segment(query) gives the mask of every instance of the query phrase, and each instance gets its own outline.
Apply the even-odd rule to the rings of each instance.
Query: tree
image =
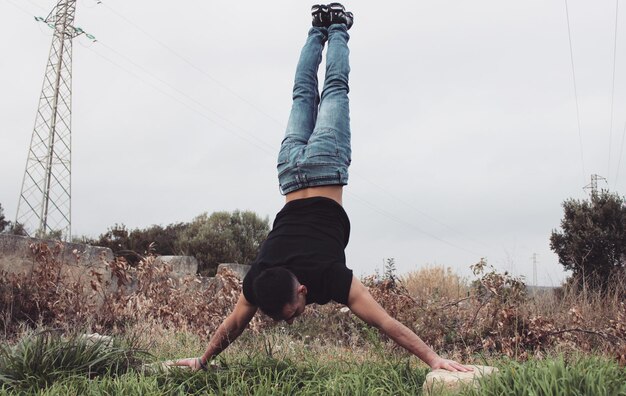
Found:
[[[178,255],[180,252],[177,247],[177,242],[182,232],[189,224],[184,223],[175,223],[164,227],[157,225],[153,225],[145,229],[137,229],[132,231],[129,236],[131,243],[132,249],[138,252],[142,253],[150,251],[160,255]]]
[[[226,212],[216,212],[210,215],[205,213],[197,217],[190,223],[181,223],[171,224],[164,228],[158,225],[154,225],[144,229],[128,230],[124,224],[116,224],[96,240],[87,242],[95,245],[110,248],[116,256],[123,256],[131,265],[138,263],[146,253],[152,253],[160,255],[177,255],[184,254],[196,257],[199,262],[199,273],[213,276],[219,263],[233,262],[240,263],[249,263],[255,258],[259,248],[269,232],[269,223],[267,218],[263,219],[253,212],[247,211],[236,211],[232,213]]]
[[[610,277],[625,269],[626,263],[626,207],[624,198],[604,190],[601,192],[592,194],[590,200],[580,200],[570,199],[565,201],[562,205],[564,209],[564,216],[561,222],[561,231],[554,230],[551,235],[550,242],[551,249],[558,255],[560,263],[568,270],[572,271],[573,280],[576,284],[599,290],[605,290],[610,284]]]
[[[206,275],[214,274],[219,263],[233,262],[247,264],[254,260],[261,244],[269,233],[269,222],[267,218],[262,219],[253,212],[247,211],[236,211],[232,213],[226,212],[216,212],[210,215],[205,213],[195,218],[181,234],[178,243],[179,249],[197,258],[199,262],[199,273]]]
[[[248,264],[256,258],[259,249],[261,245],[266,238],[270,230],[268,217],[262,218],[252,211],[234,211],[231,216],[230,221],[230,226],[232,230],[233,241],[241,256],[239,263]]]
[[[17,222],[13,222],[6,220],[3,209],[0,203],[0,233],[5,233],[15,235],[24,236],[28,236],[28,235],[22,223]]]
[[[106,233],[100,235],[98,239],[91,244],[102,247],[110,248],[116,256],[121,256],[127,259],[128,263],[133,263],[139,260],[138,255],[134,253],[129,235],[130,233],[124,224],[116,224],[109,228]]]
[[[11,222],[6,220],[5,218],[4,211],[1,204],[0,205],[0,232],[3,232],[5,229],[10,227]]]
[[[18,222],[12,223],[14,222],[9,222],[7,233],[13,235],[24,236],[28,236],[28,234],[23,224]]]
[[[124,257],[131,265],[139,262],[145,254],[150,253],[161,255],[175,255],[181,253],[177,249],[177,242],[181,233],[188,225],[184,223],[169,224],[164,228],[158,225],[154,225],[144,229],[135,229],[130,232],[124,224],[120,225],[116,224],[105,233],[101,235],[98,240],[86,242],[99,246],[110,248],[116,256]]]

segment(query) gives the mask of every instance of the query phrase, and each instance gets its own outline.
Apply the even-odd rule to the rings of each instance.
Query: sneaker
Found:
[[[330,24],[344,23],[344,20],[343,15],[345,12],[345,8],[342,4],[338,3],[331,3],[327,5],[329,14]]]
[[[312,26],[317,27],[328,27],[330,24],[330,19],[329,10],[328,6],[319,4],[320,5],[313,5],[311,9],[312,21]]]
[[[345,15],[345,23],[347,27],[347,31],[348,30],[353,26],[354,17],[352,12],[346,12]]]
[[[346,25],[348,30],[352,27],[353,23],[353,14],[350,12],[346,12],[345,8],[342,4],[338,3],[329,3],[328,6],[329,20],[329,25],[334,24],[342,23]]]

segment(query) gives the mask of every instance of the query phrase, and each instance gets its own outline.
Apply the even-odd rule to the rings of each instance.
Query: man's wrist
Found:
[[[440,356],[433,351],[433,353],[428,355],[425,359],[423,359],[426,364],[432,368],[436,363],[436,362],[440,360]]]
[[[208,369],[207,361],[203,363],[202,358],[201,356],[201,358],[197,358],[197,362],[201,369],[205,371]]]

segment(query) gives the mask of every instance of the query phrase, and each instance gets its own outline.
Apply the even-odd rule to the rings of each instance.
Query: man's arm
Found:
[[[204,365],[208,364],[212,358],[216,356],[230,345],[245,329],[250,321],[254,316],[257,310],[257,307],[248,302],[242,292],[233,311],[221,324],[211,338],[208,346],[205,352],[200,359],[196,358],[181,359],[175,362],[174,365],[183,366],[188,366],[194,369],[200,369]]]
[[[348,300],[348,306],[352,312],[367,323],[377,328],[392,339],[398,344],[403,347],[426,363],[433,369],[441,368],[451,371],[471,371],[471,369],[451,360],[444,359],[439,356],[418,337],[415,333],[392,317],[376,302],[367,289],[356,277],[353,277]]]

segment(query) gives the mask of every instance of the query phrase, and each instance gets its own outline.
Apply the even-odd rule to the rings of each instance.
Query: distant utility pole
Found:
[[[538,285],[537,276],[537,253],[533,253],[532,259],[533,261],[533,278],[532,283],[533,281],[533,286],[537,286]]]
[[[592,174],[591,177],[591,183],[582,188],[591,190],[591,195],[593,195],[597,194],[598,186],[598,180],[602,180],[605,181],[607,180],[605,178],[601,176],[596,174]]]
[[[51,234],[67,241],[71,236],[71,120],[72,42],[73,38],[85,32],[81,29],[73,26],[76,6],[76,0],[60,0],[47,18],[35,17],[37,21],[45,22],[54,31],[33,131],[17,209],[16,222],[22,225],[29,235],[41,237]]]

